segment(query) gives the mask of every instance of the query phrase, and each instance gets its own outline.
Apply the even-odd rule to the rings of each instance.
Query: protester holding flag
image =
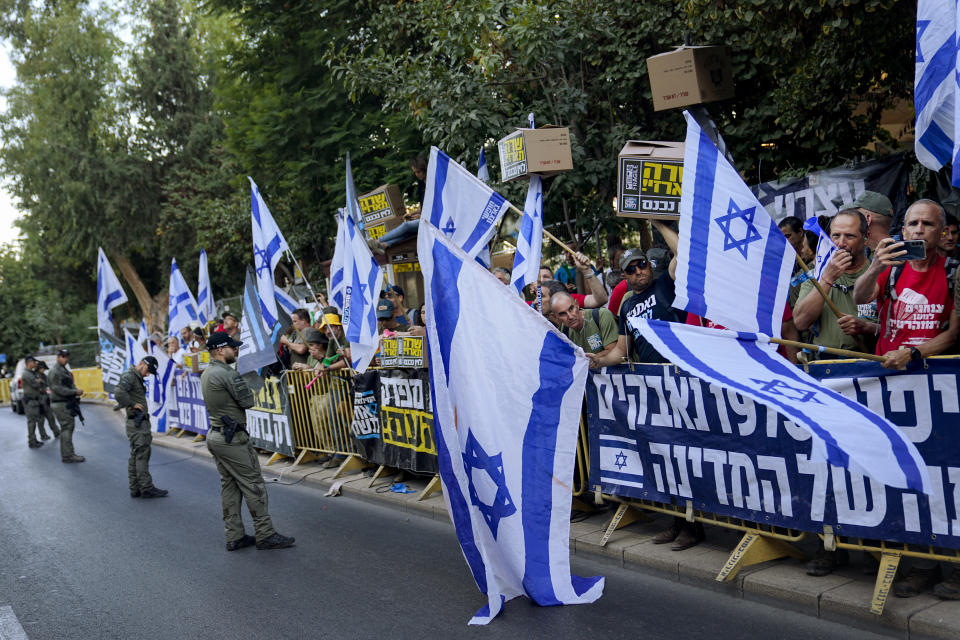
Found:
[[[133,498],[156,498],[166,496],[169,491],[155,487],[149,469],[152,438],[146,392],[145,377],[158,374],[159,361],[154,356],[144,356],[136,365],[129,368],[122,374],[115,388],[115,396],[119,408],[125,411],[126,422],[125,427],[130,446],[130,455],[128,463],[128,475],[130,495]]]
[[[839,319],[809,280],[802,283],[798,300],[793,311],[794,322],[799,331],[812,330],[812,344],[855,351],[872,352],[873,338],[878,326],[869,318],[861,317],[859,309],[853,299],[853,289],[857,279],[865,273],[870,265],[865,252],[868,226],[865,216],[856,209],[847,209],[838,213],[831,221],[829,238],[836,248],[819,277],[819,282],[827,297],[843,315]],[[869,346],[857,336],[871,337]],[[810,357],[816,358],[818,354],[814,353]]]

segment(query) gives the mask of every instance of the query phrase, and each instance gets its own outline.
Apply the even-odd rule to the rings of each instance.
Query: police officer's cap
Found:
[[[24,361],[27,362],[36,361],[35,357],[31,355],[27,355],[29,356],[25,356]]]
[[[241,346],[242,342],[235,340],[226,332],[213,332],[206,342],[206,347],[211,350],[226,346],[237,347]]]
[[[37,360],[37,368],[40,369],[46,369],[49,367],[48,366],[45,361],[41,360]]]
[[[149,372],[154,375],[157,373],[159,364],[157,359],[152,356],[145,356],[142,360],[147,366]]]
[[[69,357],[70,354],[68,350],[64,348],[57,351],[57,356],[68,357]]]

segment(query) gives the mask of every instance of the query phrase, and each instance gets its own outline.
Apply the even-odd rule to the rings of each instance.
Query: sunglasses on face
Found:
[[[645,269],[648,267],[649,263],[646,259],[640,259],[629,265],[624,269],[624,273],[631,275],[635,274],[637,271]]]

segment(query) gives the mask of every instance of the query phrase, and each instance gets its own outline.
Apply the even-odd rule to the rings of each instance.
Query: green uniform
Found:
[[[76,455],[72,440],[75,423],[75,419],[70,413],[66,405],[66,401],[77,397],[73,375],[61,362],[57,362],[51,367],[48,377],[51,393],[51,406],[59,424],[61,433],[60,439],[60,451],[62,459],[67,459]]]
[[[36,430],[42,419],[42,413],[41,404],[45,401],[42,396],[43,390],[42,384],[35,370],[24,368],[21,378],[21,382],[23,393],[24,410],[27,418],[28,434],[28,444],[34,444],[38,442],[36,435]]]
[[[302,355],[297,353],[290,349],[290,361],[291,365],[299,363],[306,364],[308,359],[309,351]],[[305,344],[300,331],[295,332],[291,340],[294,344]]]
[[[325,357],[329,358],[338,354],[338,343],[331,339],[327,345],[327,349],[325,353]],[[339,346],[344,349],[349,349],[350,345],[348,341],[346,341],[345,336],[342,336],[336,339],[339,341]]]
[[[44,422],[44,418],[48,422],[51,430],[55,437],[59,437],[60,433],[51,405],[50,397],[48,393],[49,385],[47,374],[42,372],[37,372],[37,376],[41,379],[43,390],[41,406],[42,415],[39,424],[39,429],[41,433],[41,437],[45,437]]]
[[[858,351],[862,351],[855,337],[846,334],[840,329],[836,316],[825,302],[820,315],[813,328],[812,344]],[[865,262],[861,269],[853,273],[843,273],[835,280],[834,285],[826,291],[828,297],[842,313],[858,317],[858,306],[853,299],[853,288],[856,281],[869,267],[869,262]],[[801,284],[798,300],[802,300],[809,295],[820,296],[811,280],[806,280]]]
[[[130,455],[128,463],[128,478],[131,494],[138,491],[142,494],[155,487],[148,469],[151,452],[152,435],[150,426],[148,405],[143,377],[135,367],[130,367],[121,376],[116,384],[114,394],[119,406],[125,409],[126,417],[125,429],[130,445]],[[136,424],[133,407],[139,403],[148,419],[142,421],[139,428]]]
[[[604,350],[607,345],[618,342],[618,320],[607,308],[582,310],[584,322],[580,330],[573,329],[565,326],[562,329],[563,333],[569,337],[572,342],[580,347],[587,353],[598,353]]]
[[[221,479],[222,508],[227,543],[239,541],[245,536],[240,504],[244,498],[253,520],[256,540],[260,542],[276,533],[268,511],[268,498],[257,455],[246,431],[238,431],[228,445],[221,431],[223,424],[220,417],[226,415],[241,424],[246,425],[245,410],[254,406],[254,397],[246,383],[232,367],[212,358],[210,364],[201,376],[201,389],[210,420],[211,428],[207,436],[206,444],[216,463]]]

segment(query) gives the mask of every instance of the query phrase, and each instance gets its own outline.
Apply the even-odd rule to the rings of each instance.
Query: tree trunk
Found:
[[[111,252],[110,258],[120,271],[123,277],[131,288],[141,310],[142,316],[148,320],[148,330],[153,331],[163,322],[159,320],[161,311],[159,301],[150,295],[135,269],[126,256]]]

